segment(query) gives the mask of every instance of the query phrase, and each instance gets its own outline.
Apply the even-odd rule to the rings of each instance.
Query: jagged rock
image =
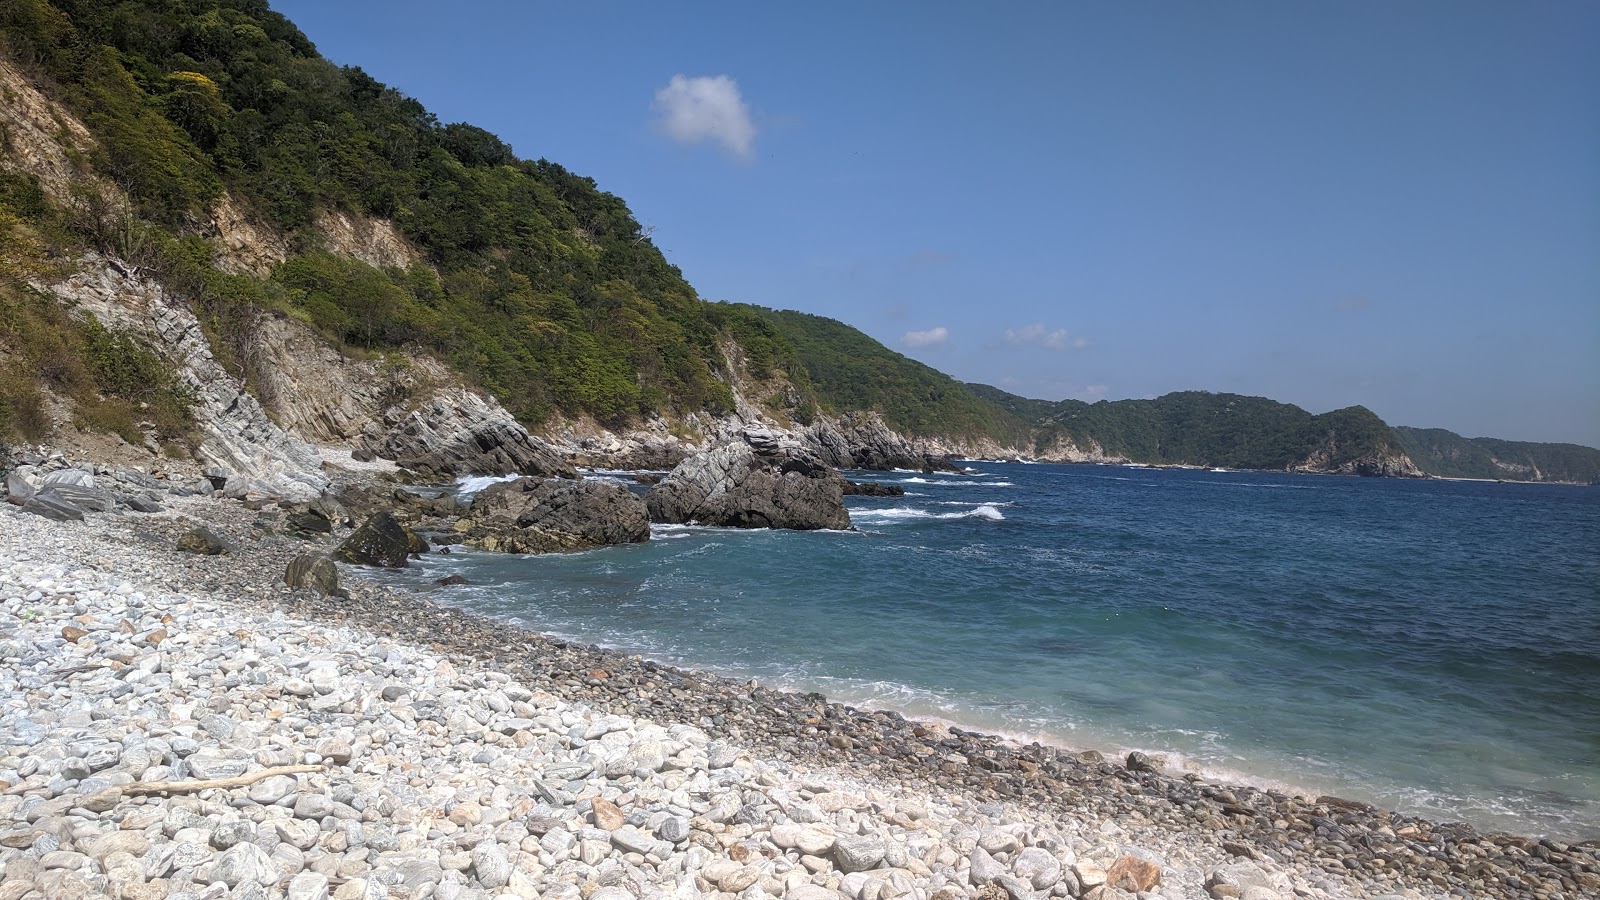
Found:
[[[306,539],[312,539],[332,533],[333,523],[324,512],[316,508],[290,514],[286,521],[286,530],[295,537]]]
[[[762,527],[804,529],[849,529],[850,519],[842,501],[844,479],[808,450],[780,441],[767,429],[753,428],[746,431],[742,442],[729,444],[685,460],[647,494],[646,501],[652,521],[738,527]]]
[[[137,334],[149,348],[175,364],[180,378],[194,399],[193,416],[199,439],[195,454],[203,465],[257,480],[270,487],[271,496],[306,503],[320,495],[328,482],[321,469],[321,456],[313,446],[292,436],[268,418],[253,395],[213,357],[200,322],[184,301],[167,294],[160,286],[133,273],[108,266],[90,267],[48,288],[59,298],[90,313],[109,327]],[[95,258],[91,253],[84,258],[91,263]]]
[[[877,482],[855,482],[846,480],[843,493],[848,496],[895,497],[905,496],[905,489],[896,485],[884,485]]]
[[[335,556],[347,562],[384,567],[399,568],[407,566],[413,536],[389,512],[379,512],[372,515],[353,535],[337,548]]]
[[[21,474],[13,471],[7,474],[5,480],[5,485],[7,492],[7,501],[18,506],[23,505],[36,494],[36,488]]]
[[[1135,893],[1149,892],[1161,883],[1161,867],[1153,862],[1130,855],[1125,855],[1116,860],[1107,870],[1106,885]]]
[[[182,551],[202,555],[218,555],[232,551],[227,541],[205,526],[201,526],[190,530],[179,537],[176,547]]]
[[[524,478],[492,485],[475,495],[469,515],[458,522],[456,528],[465,542],[493,552],[534,553],[573,551],[609,545],[641,542],[649,539],[649,520],[644,502],[621,485],[610,482]]]
[[[798,435],[801,442],[812,450],[828,465],[843,469],[861,469],[878,470],[909,469],[921,471],[956,471],[955,467],[942,457],[918,448],[888,427],[879,416],[873,413],[847,413],[835,423],[825,420],[813,424]]]
[[[441,586],[450,586],[469,585],[473,583],[465,577],[458,574],[454,574],[435,579],[434,583]]]
[[[148,498],[134,496],[127,498],[124,501],[127,507],[135,511],[143,513],[153,513],[160,512],[163,508],[159,502]]]
[[[81,507],[63,497],[55,489],[43,489],[22,504],[22,510],[57,521],[82,521],[85,513]]]
[[[576,470],[533,436],[502,407],[464,388],[432,397],[384,429],[375,424],[368,428],[369,439],[376,439],[375,453],[404,467],[428,476],[522,474],[543,477],[577,478]]]
[[[286,569],[284,580],[288,587],[310,589],[324,595],[339,595],[337,568],[330,558],[317,554],[299,554],[291,560]]]
[[[92,490],[96,489],[98,485],[92,472],[76,468],[68,468],[49,472],[42,480],[42,487],[55,486],[72,486]]]
[[[73,481],[53,482],[48,479],[37,495],[50,495],[65,501],[85,511],[106,511],[111,508],[111,500],[105,492],[95,486],[91,476],[87,483]]]

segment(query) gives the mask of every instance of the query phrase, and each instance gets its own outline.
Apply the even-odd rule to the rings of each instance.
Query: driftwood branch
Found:
[[[272,767],[229,778],[155,782],[138,782],[110,787],[90,799],[104,805],[113,804],[124,797],[157,794],[185,794],[214,789],[228,789],[245,786],[276,776],[306,774],[325,771],[325,766],[304,764]]]

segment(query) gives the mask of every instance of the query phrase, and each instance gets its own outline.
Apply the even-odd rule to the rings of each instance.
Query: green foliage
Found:
[[[748,306],[742,307],[763,317],[794,347],[823,408],[828,411],[876,410],[892,428],[920,436],[992,437],[1003,442],[1026,441],[1028,425],[1016,415],[977,396],[967,385],[890,349],[856,329],[835,320],[803,313]]]
[[[1301,464],[1314,452],[1329,452],[1328,465],[1334,467],[1375,454],[1394,454],[1399,446],[1388,425],[1364,407],[1352,407],[1319,415],[1265,398],[1203,392],[1177,392],[1151,400],[1100,401],[1092,404],[1070,399],[1054,403],[1018,397],[991,387],[972,386],[979,395],[1028,419],[1039,429],[1039,445],[1047,445],[1055,435],[1065,436],[1081,447],[1100,446],[1107,454],[1154,464],[1179,464],[1258,469],[1282,469]]]
[[[1466,438],[1448,430],[1396,427],[1395,433],[1417,466],[1427,473],[1443,477],[1521,481],[1542,480],[1588,484],[1600,479],[1600,450],[1575,444],[1523,442],[1486,438]]]
[[[77,230],[103,251],[155,267],[167,283],[193,302],[222,360],[248,379],[251,324],[265,310],[293,312],[351,348],[380,351],[413,344],[438,352],[530,422],[558,412],[621,423],[656,412],[732,409],[721,346],[729,329],[749,329],[749,322],[704,303],[655,247],[621,200],[553,162],[520,160],[498,137],[468,124],[442,125],[418,103],[353,67],[341,68],[323,59],[292,24],[256,0],[12,0],[0,6],[0,30],[11,56],[84,118],[99,143],[92,168],[128,189],[137,207],[124,213],[88,196]],[[224,185],[242,204],[294,238],[301,251],[263,283],[216,271],[209,248],[190,235]],[[383,272],[321,252],[312,226],[323,209],[390,218],[429,263],[404,273]],[[758,366],[772,366],[778,357],[769,347],[757,351]]]

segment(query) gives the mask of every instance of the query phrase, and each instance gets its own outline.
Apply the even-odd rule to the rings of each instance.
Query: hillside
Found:
[[[1593,483],[1600,478],[1600,450],[1575,444],[1523,442],[1486,438],[1466,438],[1445,429],[1397,426],[1394,431],[1407,453],[1425,473],[1441,477],[1489,479],[1515,481],[1556,481],[1578,483]]]
[[[1300,469],[1361,474],[1416,474],[1388,425],[1370,411],[1360,406],[1314,415],[1298,407],[1258,397],[1193,391],[1172,393],[1152,400],[1084,401],[1065,400],[1054,403],[1019,397],[991,387],[972,386],[977,394],[1027,420],[1037,428],[1036,445],[1046,447],[1062,438],[1079,447],[1097,446],[1104,455],[1157,464],[1179,464],[1258,469]]]
[[[619,426],[657,413],[730,412],[734,406],[722,344],[771,338],[765,325],[739,308],[705,303],[651,242],[622,200],[553,162],[520,159],[494,135],[468,124],[442,124],[420,104],[354,68],[333,65],[288,21],[262,4],[200,0],[179,5],[148,0],[10,0],[0,6],[0,60],[84,123],[83,135],[60,130],[61,148],[17,146],[6,129],[0,221],[18,221],[55,256],[95,250],[154,276],[198,310],[219,356],[237,355],[248,377],[251,324],[262,310],[292,314],[352,353],[384,353],[403,347],[437,355],[497,397],[525,422],[584,415]],[[32,165],[42,151],[63,157],[54,173]]]
[[[860,410],[876,410],[892,428],[916,437],[988,438],[1001,443],[1025,444],[1029,438],[1029,425],[1024,420],[975,393],[972,388],[928,366],[896,352],[857,329],[833,319],[799,312],[742,306],[771,325],[792,345],[825,412],[838,413]]]

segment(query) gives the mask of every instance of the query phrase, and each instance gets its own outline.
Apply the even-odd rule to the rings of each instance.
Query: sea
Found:
[[[856,531],[823,533],[656,525],[648,543],[570,554],[522,557],[456,549],[389,576],[438,600],[543,632],[694,668],[1028,741],[1120,755],[1134,749],[1163,757],[1169,769],[1305,794],[1342,796],[1443,822],[1566,840],[1600,839],[1600,487],[1377,479],[1272,473],[972,461],[958,474],[846,473],[905,488],[903,498],[847,498]],[[437,587],[433,579],[462,574],[471,585]],[[474,478],[453,487],[468,495],[490,480]]]

